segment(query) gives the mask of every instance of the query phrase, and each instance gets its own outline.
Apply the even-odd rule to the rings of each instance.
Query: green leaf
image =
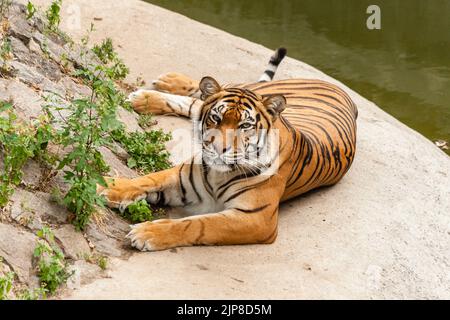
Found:
[[[3,112],[12,108],[12,104],[7,102],[1,101],[0,102],[0,112]]]
[[[134,158],[130,158],[127,160],[127,164],[129,168],[133,168],[137,166],[137,163],[135,159]]]

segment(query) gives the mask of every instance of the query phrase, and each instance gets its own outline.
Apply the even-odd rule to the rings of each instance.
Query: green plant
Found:
[[[129,70],[123,62],[119,57],[117,53],[115,52],[113,44],[112,39],[108,38],[104,40],[100,45],[95,45],[92,50],[104,65],[108,66],[107,71],[108,69],[108,77],[113,80],[122,80],[129,74]]]
[[[161,130],[156,130],[141,132],[135,132],[127,133],[124,129],[114,131],[113,136],[116,141],[120,142],[122,146],[130,156],[127,161],[128,167],[136,169],[144,174],[169,168],[171,165],[169,161],[169,154],[165,147],[165,143],[171,139],[171,135],[165,133]]]
[[[163,141],[167,141],[168,137],[161,132],[157,132],[129,134],[125,133],[122,125],[117,119],[117,107],[126,105],[124,94],[116,89],[115,81],[122,79],[127,75],[128,70],[114,50],[111,39],[107,39],[90,50],[102,61],[100,65],[89,62],[87,45],[89,41],[89,34],[84,37],[82,42],[84,49],[81,56],[85,58],[85,66],[75,71],[74,75],[82,80],[91,88],[92,92],[89,98],[73,100],[67,108],[71,114],[61,122],[62,129],[59,133],[59,142],[66,147],[70,146],[71,150],[59,163],[58,169],[69,168],[65,173],[65,181],[70,185],[70,189],[64,197],[64,201],[68,208],[75,213],[74,225],[79,229],[83,229],[97,206],[104,207],[105,199],[95,193],[97,185],[106,186],[103,175],[109,170],[98,149],[103,146],[110,146],[114,139],[118,141],[128,150],[133,151],[132,160],[129,160],[129,165],[144,170],[154,170],[168,167],[168,154],[164,148]]]
[[[36,9],[34,5],[31,1],[28,1],[26,8],[27,10],[27,15],[26,19],[29,20],[34,16],[37,10]]]
[[[164,215],[164,211],[160,208],[155,210],[151,208],[145,199],[144,199],[130,204],[127,208],[121,215],[133,223],[137,223],[154,220],[156,218]]]
[[[60,64],[63,68],[67,69],[69,66],[69,59],[67,54],[65,53],[63,53],[60,58]]]
[[[9,294],[12,289],[13,282],[14,278],[14,274],[13,272],[9,272],[4,275],[5,276],[0,277],[0,300],[4,300],[8,299]]]
[[[42,287],[52,295],[60,285],[66,282],[71,275],[67,270],[67,264],[63,253],[54,240],[54,235],[48,227],[44,227],[36,233],[39,239],[33,254],[37,260],[38,276]]]
[[[103,270],[106,270],[108,262],[108,261],[107,257],[103,256],[101,256],[97,259],[97,263],[99,267]]]
[[[146,129],[156,124],[156,121],[153,120],[153,115],[151,114],[141,114],[138,119],[138,123],[142,128]]]
[[[123,103],[125,97],[116,88],[112,77],[115,77],[114,66],[100,65],[91,64],[82,69],[77,69],[74,75],[83,80],[91,89],[90,97],[73,100],[68,107],[54,108],[58,111],[63,110],[69,111],[69,116],[65,117],[62,116],[61,129],[58,134],[60,144],[71,149],[67,155],[60,162],[57,169],[69,168],[65,173],[64,179],[71,186],[64,198],[64,202],[75,215],[74,223],[77,229],[83,229],[89,221],[91,214],[95,211],[97,206],[104,207],[104,198],[96,194],[97,185],[106,185],[103,176],[109,169],[99,151],[100,147],[110,145],[113,141],[111,133],[120,129],[122,125],[116,117],[117,107]],[[88,53],[84,52],[83,57]]]
[[[129,70],[124,63],[115,50],[111,39],[107,38],[99,44],[94,45],[91,50],[99,59],[105,68],[105,76],[113,81],[119,81],[125,79],[129,72]],[[120,91],[116,91],[117,99],[118,97],[121,106],[130,111],[132,111],[131,104],[127,101],[124,93]],[[91,26],[91,31],[93,30],[93,26]],[[84,40],[88,41],[89,37]]]
[[[103,270],[106,270],[108,262],[108,258],[105,256],[94,253],[95,254],[90,253],[88,254],[84,254],[84,260],[89,263],[96,264]]]
[[[169,138],[161,132],[138,134],[126,134],[121,123],[116,116],[118,106],[127,106],[125,94],[116,89],[115,82],[126,77],[128,70],[114,50],[111,39],[108,39],[88,50],[89,35],[93,28],[93,24],[86,36],[82,38],[82,43],[81,57],[84,62],[73,74],[91,88],[91,96],[73,100],[68,106],[50,105],[46,107],[59,114],[58,121],[56,117],[51,118],[58,123],[59,128],[54,141],[69,150],[58,163],[57,170],[65,170],[64,180],[69,185],[69,189],[63,198],[64,204],[75,214],[74,225],[80,230],[84,229],[96,209],[105,205],[105,199],[96,193],[97,185],[106,186],[103,176],[109,169],[99,151],[101,147],[112,146],[113,141],[120,138],[127,149],[133,151],[135,162],[134,166],[146,170],[153,170],[168,167],[168,154],[164,149],[163,142]],[[94,53],[102,63],[95,64],[89,57],[89,53]],[[138,139],[149,140],[143,143],[138,143]],[[133,159],[128,163],[133,167]],[[63,110],[68,116],[61,115]],[[144,160],[148,155],[150,159]]]
[[[49,123],[49,119],[47,115],[43,115],[36,121],[28,124],[20,121],[12,110],[12,104],[8,102],[0,101],[0,112],[7,114],[0,117],[0,148],[3,158],[3,168],[0,174],[0,207],[3,207],[8,201],[10,196],[13,192],[13,186],[19,185],[23,174],[22,168],[29,159],[44,155],[49,141],[52,137],[53,131]]]
[[[109,131],[119,125],[113,114],[103,104],[103,108],[94,102],[96,94],[94,92],[91,99],[83,99],[73,100],[68,109],[71,113],[64,121],[63,125],[58,137],[61,144],[65,147],[70,147],[71,149],[60,162],[57,168],[59,170],[68,167],[68,170],[64,171],[64,181],[69,184],[70,188],[64,197],[64,202],[68,207],[76,216],[74,223],[78,229],[83,229],[89,221],[90,216],[95,210],[97,206],[104,206],[104,199],[95,193],[97,184],[105,185],[103,174],[107,172],[109,168],[104,161],[102,156],[98,148],[109,143],[108,136]]]
[[[45,13],[47,20],[48,24],[47,26],[50,31],[54,31],[54,32],[58,31],[58,28],[61,20],[60,13],[62,2],[62,0],[56,0],[52,2],[50,6]]]
[[[46,297],[47,290],[41,287],[32,289],[27,288],[21,290],[17,290],[14,283],[15,273],[13,272],[9,272],[4,275],[0,277],[0,300],[6,300],[11,298],[11,292],[18,291],[15,295],[18,300],[30,300],[45,299]]]
[[[5,36],[2,40],[0,50],[0,56],[3,61],[10,60],[12,59],[12,49],[10,40],[6,37]]]
[[[13,58],[12,51],[11,43],[10,41],[6,35],[5,35],[1,37],[0,42],[0,74],[9,75],[10,75],[11,71],[11,66],[10,68],[9,61]]]
[[[8,272],[2,276],[0,276],[0,300],[6,300],[12,297],[11,293],[15,293],[15,297],[19,300],[30,300],[45,299],[46,297],[47,290],[41,287],[37,288],[30,289],[28,288],[18,289],[14,282],[15,277],[15,273],[11,271],[12,272]],[[0,257],[0,267],[2,263],[2,257]]]
[[[46,299],[47,293],[49,291],[44,288],[40,287],[39,288],[29,289],[25,289],[20,292],[19,291],[18,298],[20,300],[31,300]]]

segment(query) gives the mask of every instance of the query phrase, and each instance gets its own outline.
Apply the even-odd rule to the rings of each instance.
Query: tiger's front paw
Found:
[[[172,73],[167,73],[159,76],[158,79],[153,81],[153,85],[155,90],[178,95],[187,96],[191,95],[198,91],[199,83],[196,81],[184,75],[179,73],[171,72]]]
[[[107,206],[119,209],[119,211],[124,212],[128,205],[134,202],[147,198],[149,193],[140,188],[133,183],[132,179],[104,177],[108,187],[97,185],[97,194],[101,195],[105,197],[107,201]]]
[[[170,219],[162,219],[152,222],[146,222],[130,226],[132,229],[126,237],[130,239],[132,246],[142,251],[155,251],[169,249],[181,245],[181,240],[179,231],[177,227],[177,223]]]

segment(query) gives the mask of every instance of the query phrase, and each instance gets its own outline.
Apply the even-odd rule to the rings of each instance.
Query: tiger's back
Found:
[[[354,158],[356,143],[356,128],[357,108],[349,96],[341,89],[333,84],[318,80],[300,79],[290,79],[268,82],[263,82],[245,85],[241,87],[250,90],[262,96],[277,94],[283,95],[287,101],[287,106],[277,123],[281,130],[282,146],[283,140],[293,139],[288,148],[280,150],[282,162],[280,168],[280,173],[286,175],[286,183],[283,201],[318,187],[334,184],[340,180],[349,168]]]

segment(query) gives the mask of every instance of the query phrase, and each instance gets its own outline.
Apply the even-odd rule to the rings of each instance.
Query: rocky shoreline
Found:
[[[56,185],[64,192],[67,188],[62,177],[62,172],[49,176],[47,167],[34,160],[29,160],[23,170],[24,174],[22,182],[11,197],[9,203],[0,214],[0,255],[4,270],[0,270],[0,277],[12,271],[19,281],[18,286],[37,287],[39,283],[33,261],[33,251],[38,239],[35,234],[45,225],[50,226],[69,264],[69,270],[74,273],[67,283],[68,288],[74,289],[108,274],[89,258],[95,256],[116,257],[124,259],[130,257],[131,251],[124,241],[124,237],[128,231],[128,223],[115,214],[106,209],[101,223],[91,222],[84,232],[76,231],[70,220],[70,212],[63,206],[56,202],[52,191]],[[71,75],[75,68],[83,63],[76,45],[70,43],[61,35],[45,32],[42,20],[38,17],[26,20],[26,6],[14,2],[8,10],[6,36],[11,46],[11,59],[5,60],[0,80],[0,100],[11,102],[15,113],[25,121],[30,121],[39,117],[42,113],[42,106],[46,104],[49,97],[55,94],[66,99],[62,104],[67,104],[73,98],[89,96],[91,89]],[[111,169],[110,174],[131,177],[137,176],[136,172],[126,166],[123,159],[127,157],[126,151],[120,149],[121,157],[107,148],[102,148],[101,152]],[[137,115],[120,107],[118,115],[129,131],[142,130],[137,121]],[[90,56],[91,61],[97,57]]]

